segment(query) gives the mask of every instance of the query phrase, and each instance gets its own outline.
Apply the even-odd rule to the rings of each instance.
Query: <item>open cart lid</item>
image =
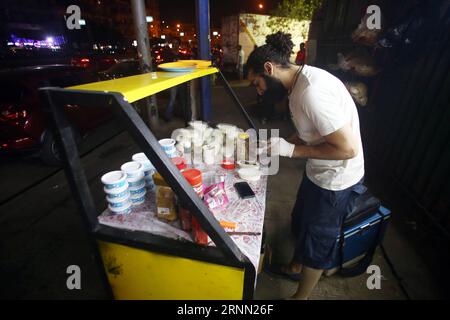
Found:
[[[210,75],[218,72],[218,69],[211,67],[206,68],[198,68],[192,71],[184,72],[156,72],[127,77],[111,80],[92,83],[66,88],[72,90],[98,91],[107,93],[112,92],[121,93],[129,103],[131,103],[178,85],[189,81],[195,79]]]

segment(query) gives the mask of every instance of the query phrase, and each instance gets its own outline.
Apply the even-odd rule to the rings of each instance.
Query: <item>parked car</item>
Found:
[[[127,60],[123,60],[114,65],[108,69],[99,73],[99,78],[102,80],[111,80],[119,78],[137,75],[142,73],[142,69],[138,60],[134,59]]]
[[[50,120],[50,114],[44,110],[38,89],[45,86],[66,87],[97,81],[98,77],[93,73],[83,68],[66,65],[52,65],[44,66],[27,67],[0,71],[0,121],[0,150],[1,154],[22,153],[37,153],[45,163],[51,165],[56,165],[60,163],[60,159],[53,134],[49,128]],[[110,119],[111,115],[106,108],[91,106],[67,105],[65,109],[72,126],[73,133],[79,140],[85,133]]]
[[[106,70],[118,62],[113,55],[101,53],[78,53],[72,57],[71,61],[71,65],[80,67],[88,69],[95,72],[100,72]]]
[[[125,77],[131,76],[143,73],[139,60],[135,59],[123,59],[125,60],[120,60],[114,65],[105,71],[99,72],[99,76],[101,80],[110,80]],[[166,48],[156,47],[152,49],[152,53],[153,67],[155,71],[158,65],[165,62],[164,59],[164,50],[168,50]],[[180,49],[180,59],[191,59],[191,52],[187,49]]]

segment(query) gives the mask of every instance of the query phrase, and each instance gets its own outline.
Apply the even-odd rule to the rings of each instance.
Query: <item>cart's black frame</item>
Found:
[[[63,89],[59,88],[48,87],[40,89],[42,97],[51,112],[54,131],[56,142],[59,146],[67,178],[72,192],[88,231],[90,242],[96,262],[100,269],[103,285],[113,299],[113,295],[99,251],[97,240],[101,240],[160,253],[182,257],[244,269],[244,277],[243,300],[253,300],[256,272],[255,267],[241,251],[221,226],[161,148],[157,139],[133,107],[124,97],[121,93]],[[128,132],[158,171],[176,193],[182,203],[186,204],[187,208],[198,220],[201,226],[214,242],[217,247],[205,247],[190,242],[171,239],[148,233],[136,231],[128,231],[102,225],[98,221],[99,212],[95,205],[92,194],[82,167],[78,150],[69,121],[63,107],[68,104],[87,106],[100,106],[110,108],[116,118],[120,120]],[[254,124],[231,87],[219,70],[219,77],[238,108],[242,113],[251,128],[256,129]]]

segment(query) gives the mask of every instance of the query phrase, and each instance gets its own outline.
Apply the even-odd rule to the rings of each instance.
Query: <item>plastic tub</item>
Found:
[[[128,206],[130,202],[130,198],[128,197],[126,198],[119,199],[115,200],[118,202],[113,202],[109,201],[108,200],[109,208],[113,210],[115,209],[120,211],[122,209],[127,207]],[[119,201],[120,199],[120,203]]]
[[[111,213],[115,215],[125,215],[131,213],[131,205],[132,207],[131,201],[128,201],[128,203],[126,206],[118,208],[112,207],[110,204],[108,207]]]
[[[144,203],[145,201],[145,195],[140,198],[132,199],[131,198],[132,206],[138,206]]]
[[[145,187],[145,179],[140,179],[142,180],[137,180],[139,181],[129,183],[129,185],[128,189],[130,192],[136,190],[140,189],[144,187]]]
[[[130,194],[127,187],[123,192],[115,194],[107,194],[107,201],[117,201],[117,199],[125,198],[130,196]]]
[[[143,175],[143,166],[141,163],[134,161],[126,163],[123,166],[122,164],[121,170],[127,174],[128,179],[133,178],[139,177],[139,176]]]
[[[119,198],[110,199],[108,198],[106,199],[108,203],[111,208],[119,208],[117,209],[124,207],[129,203],[130,199],[130,194],[127,194],[126,196]]]
[[[186,162],[184,158],[180,157],[174,157],[176,158],[172,158],[172,161],[175,166],[180,170],[186,169]]]
[[[139,180],[143,180],[145,177],[145,176],[144,172],[140,172],[140,174],[136,176],[129,178],[127,178],[127,182],[130,184],[132,184],[141,181]]]
[[[234,161],[232,160],[225,160],[223,161],[222,162],[222,167],[227,170],[234,170],[236,167],[236,165]]]
[[[259,169],[251,168],[245,168],[238,170],[238,174],[241,179],[249,181],[258,181],[261,177],[262,173]]]
[[[127,177],[125,173],[121,171],[114,171],[106,174],[102,176],[101,180],[104,185],[105,185],[105,189],[109,190],[123,188],[127,183],[126,179]]]
[[[153,165],[144,153],[139,153],[134,155],[133,154],[132,160],[136,162],[141,163],[143,166],[143,171],[147,172],[155,169]]]
[[[159,143],[164,151],[167,153],[170,153],[176,151],[175,145],[176,143],[177,142],[173,139],[163,139],[159,141]]]
[[[127,181],[126,181],[125,185],[119,188],[107,189],[105,186],[104,191],[107,195],[109,195],[114,196],[118,194],[120,194],[126,191],[128,191],[127,190],[129,186]]]
[[[130,191],[130,198],[133,199],[140,198],[146,195],[146,191],[147,193],[145,186],[143,188]]]

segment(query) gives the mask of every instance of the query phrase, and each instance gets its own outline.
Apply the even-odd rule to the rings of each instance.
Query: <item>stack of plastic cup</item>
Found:
[[[140,154],[136,154],[132,157],[133,161],[137,162],[143,165],[143,168],[145,177],[145,181],[147,189],[151,191],[155,191],[156,187],[153,179],[153,175],[156,171],[154,167],[144,153],[138,153]]]
[[[133,161],[122,165],[121,170],[125,173],[127,177],[126,179],[128,183],[128,190],[130,194],[130,198],[133,206],[137,206],[142,204],[145,202],[145,198],[147,191],[145,187],[145,177],[142,164],[137,162]]]
[[[178,152],[177,152],[175,144],[176,144],[176,141],[172,139],[162,139],[164,140],[160,140],[159,142],[162,148],[165,152],[169,158],[173,158],[177,156]]]
[[[131,203],[130,194],[128,188],[127,176],[124,172],[120,171],[113,171],[102,176],[101,180],[104,185],[104,190],[107,196],[106,199],[108,203],[108,207],[112,214],[120,215],[129,214],[131,211]]]

